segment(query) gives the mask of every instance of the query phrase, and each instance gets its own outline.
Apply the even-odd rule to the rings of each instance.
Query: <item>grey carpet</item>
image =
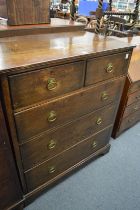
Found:
[[[123,134],[116,140],[111,140],[111,148],[109,153],[103,156],[92,162],[60,183],[44,194],[31,204],[24,210],[140,210],[140,123],[139,123],[127,131]]]

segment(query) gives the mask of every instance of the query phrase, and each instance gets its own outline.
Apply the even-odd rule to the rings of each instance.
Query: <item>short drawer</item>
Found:
[[[80,91],[77,91],[66,96],[55,100],[27,110],[15,114],[15,119],[17,128],[18,136],[20,141],[26,140],[38,134],[47,130],[66,123],[76,119],[79,117],[89,113],[95,110],[113,102],[120,99],[121,94],[124,83],[124,78],[120,78],[119,80],[113,80],[99,85],[81,89]]]
[[[139,110],[135,112],[126,117],[127,118],[122,119],[121,125],[120,126],[119,133],[120,133],[125,130],[131,127],[139,121],[140,121],[140,111]]]
[[[139,101],[140,101],[140,90],[138,91],[137,91],[132,94],[128,95],[127,106],[128,106],[133,103]]]
[[[126,107],[124,112],[123,117],[124,119],[126,117],[134,112],[139,110],[140,112],[140,100],[137,101],[130,105]]]
[[[128,57],[131,56],[131,54],[128,56],[128,53],[122,53],[118,54],[110,55],[94,59],[89,59],[87,63],[87,69],[85,85],[87,86],[105,80],[115,77],[117,77],[126,74],[127,70]]]
[[[112,104],[114,105],[109,105],[95,112],[93,112],[70,123],[53,131],[43,134],[37,138],[24,144],[20,146],[21,153],[23,165],[24,165],[24,169],[26,170],[32,167],[37,164],[49,159],[81,141],[85,138],[90,136],[97,132],[114,123],[114,119],[116,111],[116,104]]]
[[[82,87],[84,82],[85,69],[85,65],[84,61],[80,61],[82,62],[78,62],[57,66],[48,68],[35,71],[27,73],[24,73],[12,76],[9,77],[10,88],[11,92],[12,101],[14,109],[20,108],[40,102],[63,94],[71,91],[76,90]]]
[[[28,191],[30,191],[43,184],[58,176],[64,175],[69,168],[77,164],[92,154],[99,149],[107,145],[109,141],[112,129],[108,128],[97,134],[85,140],[79,144],[55,157],[48,161],[32,169],[25,172],[25,174],[27,185]]]

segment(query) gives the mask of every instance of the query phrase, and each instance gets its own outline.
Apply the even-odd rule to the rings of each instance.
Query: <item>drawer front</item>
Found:
[[[139,91],[140,89],[140,81],[133,83],[131,88],[129,92],[132,93],[136,92],[134,91]]]
[[[85,68],[84,61],[80,61],[82,62],[77,62],[69,64],[62,65],[48,68],[32,72],[20,74],[19,75],[11,76],[9,78],[10,87],[12,100],[14,109],[20,108],[52,98],[74,90],[76,90],[82,87],[84,82],[84,76]]]
[[[94,59],[92,59],[88,60],[87,65],[87,69],[85,85],[87,86],[95,83],[115,77],[126,74],[127,70],[127,67],[128,59],[126,59],[126,54],[128,53],[121,53],[121,54],[106,56],[100,58]]]
[[[113,80],[93,87],[85,88],[81,90],[66,96],[53,101],[31,109],[17,113],[15,115],[15,119],[17,128],[18,136],[20,140],[27,139],[47,130],[59,125],[62,125],[79,117],[89,113],[95,110],[113,102],[116,100],[118,101],[124,84],[124,78],[120,78],[119,80]]]
[[[134,112],[139,110],[140,112],[140,100],[137,101],[130,105],[126,107],[125,112],[124,110],[123,118],[124,118],[133,113]]]
[[[83,117],[82,117],[75,121],[62,127],[48,133],[44,134],[32,141],[30,141],[24,144],[20,147],[23,165],[24,165],[24,169],[26,170],[32,167],[37,164],[49,159],[81,141],[87,137],[88,137],[108,126],[112,124],[113,124],[116,111],[116,104],[115,104],[104,107],[104,108],[94,112],[93,112]]]
[[[79,144],[55,157],[39,166],[32,169],[26,172],[25,173],[28,191],[30,191],[50,180],[64,172],[71,167],[78,163],[92,154],[97,150],[108,144],[109,138],[110,140],[111,130],[113,130],[109,128],[85,140]]]
[[[133,103],[139,101],[140,101],[140,90],[135,92],[134,93],[129,95],[128,97],[127,106],[128,106]]]
[[[120,126],[119,133],[120,133],[125,130],[131,127],[136,123],[139,121],[140,121],[140,111],[139,110],[135,112],[122,120],[122,122]]]

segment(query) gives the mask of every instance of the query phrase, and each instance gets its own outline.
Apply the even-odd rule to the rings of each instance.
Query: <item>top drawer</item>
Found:
[[[9,79],[11,93],[12,101],[14,109],[20,108],[49,99],[74,90],[78,89],[82,87],[84,82],[84,77],[85,65],[84,61],[79,61],[81,62],[77,62],[58,66],[38,70],[33,72],[18,74],[19,75],[10,76]]]
[[[94,59],[89,59],[87,63],[87,69],[86,80],[85,85],[87,86],[101,81],[105,80],[122,75],[124,75],[127,71],[127,66],[128,60],[131,55],[132,54],[125,53],[122,53],[118,54],[110,55]]]

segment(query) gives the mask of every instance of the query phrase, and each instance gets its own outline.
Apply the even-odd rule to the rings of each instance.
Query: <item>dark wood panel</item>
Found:
[[[32,141],[28,142],[24,144],[20,147],[21,151],[22,161],[23,161],[24,169],[26,170],[43,161],[51,158],[61,152],[76,144],[81,141],[85,138],[90,136],[108,126],[112,124],[113,124],[116,111],[116,104],[111,105],[107,106],[106,107],[80,118],[80,119],[76,120],[71,123],[59,128],[54,131],[49,132],[42,135]],[[108,110],[107,112],[105,111]]]
[[[103,80],[106,80],[111,78],[116,77],[120,75],[125,75],[127,71],[127,66],[128,61],[131,56],[131,53],[122,53],[118,54],[110,55],[102,57],[96,59],[92,59],[88,60],[87,65],[87,70],[85,86],[89,85],[94,84]]]
[[[49,9],[50,4],[49,0],[29,0],[7,0],[8,19],[9,26],[10,25],[17,25],[32,24],[45,23],[49,23],[50,21],[50,7]]]
[[[0,195],[0,209],[3,210],[9,208],[13,205],[17,205],[15,204],[22,200],[22,197],[18,180],[15,179],[17,179],[16,170],[14,166],[13,168],[13,160],[11,156],[11,153],[8,148],[7,150],[6,147],[4,150],[0,149],[0,188],[1,186]],[[12,160],[9,159],[11,158]]]
[[[25,111],[20,112],[15,114],[15,118],[17,129],[19,139],[22,140],[27,139],[42,132],[46,130],[65,123],[75,119],[81,116],[104,106],[115,101],[120,99],[120,94],[122,90],[124,83],[124,77],[101,84],[87,88],[82,89],[73,93],[57,99],[48,103],[35,107]]]
[[[19,108],[39,102],[64,94],[83,87],[84,83],[85,69],[85,63],[86,62],[82,61],[81,62],[77,62],[48,68],[38,70],[38,71],[26,73],[24,74],[15,75],[9,78],[10,84],[11,93],[14,109]]]
[[[11,151],[11,145],[10,147],[8,136],[4,118],[2,109],[1,105],[1,101],[0,103],[0,208],[1,210],[9,208],[17,203],[22,200],[22,195],[19,180],[18,178],[14,160],[13,157],[13,155]]]
[[[41,185],[60,174],[69,168],[73,166],[79,162],[83,159],[89,156],[99,149],[103,147],[108,144],[110,136],[111,129],[109,128],[89,138],[84,140],[84,141],[70,149],[61,154],[47,162],[45,162],[41,165],[33,169],[26,172],[25,174],[28,187],[29,192],[30,191]]]

